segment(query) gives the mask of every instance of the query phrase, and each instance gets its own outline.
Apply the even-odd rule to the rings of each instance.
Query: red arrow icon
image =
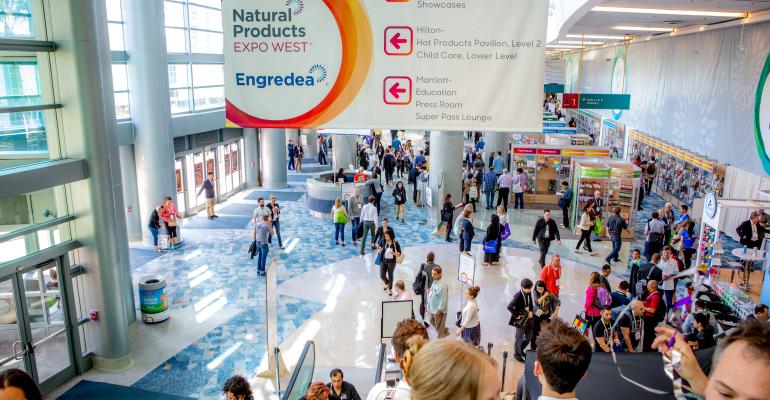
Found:
[[[399,82],[394,83],[389,89],[390,94],[396,99],[400,98],[400,94],[406,92],[406,89],[400,88]]]
[[[397,49],[401,48],[400,44],[407,43],[408,41],[407,39],[401,38],[401,36],[400,32],[396,32],[396,34],[395,35],[391,37],[390,41],[391,45]]]

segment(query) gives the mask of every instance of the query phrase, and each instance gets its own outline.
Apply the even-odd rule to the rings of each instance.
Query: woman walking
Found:
[[[396,208],[396,219],[398,220],[400,214],[401,222],[405,223],[404,219],[406,198],[407,198],[406,190],[402,181],[398,181],[392,193],[395,202]]]
[[[335,241],[337,245],[346,246],[344,239],[344,228],[349,218],[346,210],[342,203],[341,199],[338,196],[335,200],[335,204],[331,210],[335,228]]]
[[[452,203],[452,198],[451,194],[446,194],[441,212],[441,220],[446,223],[446,233],[445,242],[452,242],[451,234],[453,225],[454,210],[454,206]]]
[[[461,311],[461,317],[459,330],[456,332],[456,336],[460,336],[466,342],[476,346],[480,345],[480,322],[478,312],[478,306],[476,300],[478,294],[480,290],[479,286],[473,286],[466,289],[466,302]]]
[[[165,208],[163,204],[160,204],[152,211],[148,225],[148,229],[149,229],[153,237],[153,244],[155,252],[163,252],[159,245],[158,240],[159,231],[161,227],[161,215]]]
[[[533,330],[533,337],[531,342],[533,350],[536,350],[536,340],[543,326],[549,322],[550,322],[552,317],[557,316],[560,306],[560,299],[548,290],[544,281],[538,280],[535,284],[534,296],[535,300],[536,308],[541,313],[535,318]]]
[[[421,165],[418,169],[419,173],[416,178],[417,184],[417,204],[419,208],[425,205],[425,193],[429,178],[429,175],[426,169]]]
[[[590,329],[585,332],[589,332],[600,318],[601,310],[596,304],[595,300],[598,294],[598,288],[603,286],[599,272],[595,271],[591,273],[586,291],[584,306],[585,316]]]
[[[490,219],[490,223],[486,231],[486,235],[482,243],[486,245],[486,243],[494,241],[495,245],[495,251],[490,253],[485,250],[484,253],[484,259],[482,265],[497,264],[499,260],[501,248],[501,238],[502,228],[499,222],[499,217],[495,214],[491,214]]]
[[[177,231],[177,227],[182,216],[177,210],[176,206],[173,202],[171,196],[166,196],[163,205],[164,206],[161,215],[166,225],[169,235],[169,246],[171,249],[175,249],[179,247],[179,237]]]
[[[393,276],[397,259],[401,254],[401,249],[399,243],[392,238],[390,234],[386,230],[383,235],[383,239],[380,240],[378,251],[381,255],[380,272],[380,276],[385,285],[383,290],[388,291],[388,295],[392,297]]]
[[[469,252],[471,247],[472,240],[475,234],[474,230],[473,221],[471,217],[471,211],[465,210],[463,215],[461,235],[460,242],[460,249],[463,254],[470,256]]]
[[[296,158],[295,165],[297,172],[302,172],[302,162],[304,155],[304,149],[302,145],[297,145],[296,147],[295,154]]]
[[[695,244],[696,236],[694,229],[695,225],[693,221],[687,218],[679,233],[682,241],[681,248],[683,255],[685,266],[688,270],[691,266],[693,254],[696,252]]]
[[[595,215],[592,201],[583,206],[583,213],[581,216],[580,223],[577,227],[580,229],[581,235],[575,249],[575,253],[582,254],[579,250],[582,243],[585,249],[589,252],[589,255],[594,256],[597,254],[592,250],[590,237],[592,232],[595,219]]]

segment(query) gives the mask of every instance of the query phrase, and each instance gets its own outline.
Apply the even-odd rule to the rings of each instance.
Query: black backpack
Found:
[[[420,270],[414,280],[413,285],[413,290],[416,295],[423,295],[425,292],[425,290],[427,279],[426,273],[424,269],[424,264],[422,264]]]

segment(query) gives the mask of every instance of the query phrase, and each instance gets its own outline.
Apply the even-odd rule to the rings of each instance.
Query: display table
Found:
[[[362,203],[366,203],[368,197],[374,193],[372,186],[374,181],[370,179],[365,183],[352,183],[353,175],[358,171],[345,171],[346,177],[346,183],[334,182],[335,176],[335,172],[326,172],[315,174],[306,181],[306,205],[313,215],[320,218],[331,219],[331,209],[337,197],[345,201],[358,189]]]
[[[766,252],[764,251],[752,249],[737,248],[732,250],[731,254],[736,257],[739,258],[744,265],[744,283],[744,290],[749,290],[749,282],[750,274],[756,262],[766,260]]]

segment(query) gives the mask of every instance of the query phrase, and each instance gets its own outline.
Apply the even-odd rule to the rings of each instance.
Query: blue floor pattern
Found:
[[[192,305],[219,290],[229,303],[234,304],[242,310],[239,314],[209,332],[159,366],[135,383],[134,387],[163,393],[206,398],[217,397],[221,392],[221,386],[228,377],[236,373],[253,377],[266,349],[266,340],[264,336],[264,282],[256,276],[255,260],[250,260],[247,251],[251,241],[251,221],[229,228],[211,230],[208,219],[201,218],[201,223],[194,225],[185,222],[185,246],[178,250],[170,251],[138,268],[136,274],[163,273],[167,278],[169,305],[173,308]],[[272,238],[271,255],[279,254],[278,277],[279,283],[322,266],[356,256],[360,248],[351,245],[351,224],[346,225],[345,237],[347,246],[337,246],[334,241],[332,221],[314,218],[300,197],[293,197],[300,201],[279,200],[282,209],[281,228],[283,244],[293,250],[289,253],[278,250],[277,238]],[[429,243],[444,243],[443,239],[431,235],[434,225],[417,223],[425,216],[425,209],[416,207],[411,201],[406,204],[406,224],[394,221],[395,207],[391,194],[392,187],[386,187],[382,200],[381,217],[390,217],[398,240],[403,247]],[[324,305],[281,295],[278,299],[279,335],[282,341]],[[247,204],[236,203],[221,208],[221,212],[249,219],[250,209]],[[654,195],[645,198],[645,213],[662,205],[661,197]],[[537,250],[533,244],[507,240],[504,246],[531,250]],[[635,224],[642,224],[649,217],[642,212],[637,214]],[[229,352],[229,356],[212,365],[218,357]],[[575,255],[565,254],[571,260]]]

